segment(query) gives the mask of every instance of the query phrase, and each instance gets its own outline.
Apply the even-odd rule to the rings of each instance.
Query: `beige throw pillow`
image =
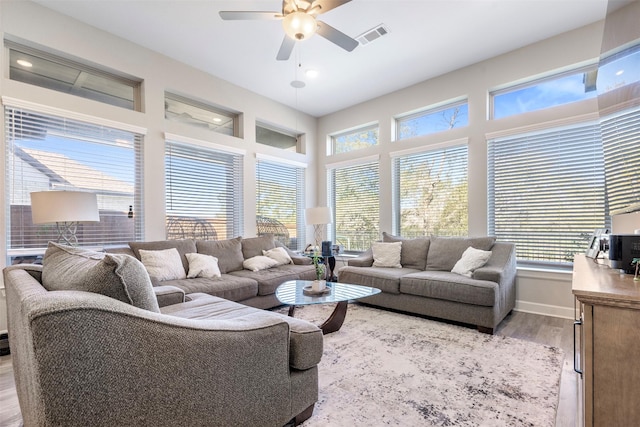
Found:
[[[401,252],[402,242],[395,242],[391,243],[381,242],[375,242],[372,244],[373,262],[373,267],[401,268]]]
[[[278,265],[283,265],[292,263],[292,259],[287,252],[283,247],[278,247],[268,250],[263,250],[263,255],[273,259],[278,262]]]
[[[260,255],[247,259],[243,263],[243,267],[248,270],[254,271],[258,271],[267,269],[278,265],[278,262],[272,258],[265,256]]]
[[[199,277],[208,278],[216,277],[221,278],[221,273],[218,264],[218,259],[213,256],[195,253],[187,253],[185,255],[189,263],[187,278],[195,278]]]
[[[469,247],[464,252],[461,258],[456,263],[451,271],[458,274],[468,277],[472,277],[473,272],[478,268],[484,266],[491,256],[492,252],[473,248],[474,247]]]
[[[176,248],[162,250],[139,250],[141,261],[147,270],[150,277],[159,281],[185,279],[187,276],[181,260],[180,254]]]

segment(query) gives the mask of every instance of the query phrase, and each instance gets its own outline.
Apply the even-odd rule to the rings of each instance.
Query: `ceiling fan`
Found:
[[[220,11],[219,15],[224,20],[282,20],[284,29],[286,34],[276,57],[277,60],[288,60],[293,50],[296,41],[307,39],[316,33],[349,52],[355,49],[359,43],[354,39],[322,21],[317,20],[316,16],[348,3],[352,0],[282,0],[282,12],[248,11]]]

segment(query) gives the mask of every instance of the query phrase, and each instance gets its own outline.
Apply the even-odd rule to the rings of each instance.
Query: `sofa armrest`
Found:
[[[260,313],[231,320],[189,320],[150,312],[123,304],[106,297],[62,291],[53,296],[51,292],[40,301],[34,301],[29,314],[35,352],[29,362],[32,370],[36,371],[38,400],[46,410],[47,422],[52,425],[93,425],[98,418],[102,425],[137,425],[143,420],[145,425],[163,426],[179,420],[182,425],[209,425],[213,419],[220,425],[284,425],[291,415],[291,389],[289,359],[289,328],[287,323],[268,313]],[[33,408],[35,414],[40,408]]]
[[[502,286],[515,286],[515,278],[517,273],[515,244],[499,242],[494,244],[491,250],[492,254],[488,262],[482,267],[475,270],[472,277],[475,279],[491,281],[497,283]]]
[[[185,291],[175,286],[167,285],[161,285],[159,286],[154,286],[153,289],[157,299],[159,307],[163,307],[166,306],[185,302]]]
[[[373,264],[373,255],[372,250],[370,247],[368,250],[362,253],[356,257],[349,259],[347,263],[349,266],[364,267],[371,267]]]

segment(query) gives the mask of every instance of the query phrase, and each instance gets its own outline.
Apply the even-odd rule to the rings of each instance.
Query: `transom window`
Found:
[[[331,152],[334,154],[344,153],[377,145],[379,142],[379,127],[377,123],[331,135]]]
[[[396,119],[396,140],[400,140],[443,131],[466,126],[468,125],[468,104],[466,100],[434,108],[430,108],[422,111],[401,116]]]
[[[180,96],[172,93],[165,93],[165,118],[168,120],[186,124],[190,126],[228,135],[234,136],[238,136],[238,120],[239,114],[229,111]]]
[[[9,71],[10,79],[37,86],[133,110],[140,111],[140,92],[141,80],[124,76],[64,58],[5,40],[5,44],[9,49]]]
[[[445,236],[466,236],[468,232],[468,152],[467,145],[397,156],[393,159],[394,221],[394,232],[405,237],[414,237],[434,235]]]
[[[274,128],[274,127],[260,123],[256,124],[256,141],[257,143],[270,146],[288,151],[296,152],[300,152],[301,148],[299,142],[302,135],[297,135],[293,132],[289,132]]]
[[[596,85],[597,69],[593,67],[586,70],[580,70],[553,76],[527,83],[496,91],[491,93],[492,109],[491,118],[498,119],[510,116],[544,109],[569,103],[597,97]]]

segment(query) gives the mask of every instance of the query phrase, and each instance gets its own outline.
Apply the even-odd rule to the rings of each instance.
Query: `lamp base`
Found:
[[[57,239],[57,243],[62,243],[66,244],[70,246],[77,246],[78,242],[76,234],[77,230],[77,222],[56,222],[57,230],[58,234]]]

